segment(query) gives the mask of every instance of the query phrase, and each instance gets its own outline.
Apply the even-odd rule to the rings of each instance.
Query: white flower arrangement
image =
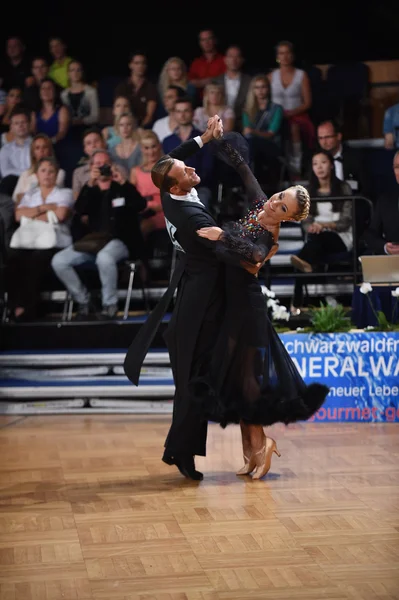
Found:
[[[269,290],[266,286],[262,286],[262,292],[267,298],[267,307],[271,309],[272,314],[271,315],[273,321],[278,320],[282,320],[289,321],[290,317],[290,313],[284,305],[280,305],[279,299],[275,299],[275,292]]]
[[[398,307],[399,303],[399,287],[392,291],[391,293],[394,298],[396,298],[396,301],[393,306],[392,311],[391,321],[388,321],[387,317],[383,311],[376,311],[374,307],[373,303],[369,295],[373,291],[372,285],[368,282],[363,282],[359,289],[361,293],[367,296],[372,310],[376,318],[379,328],[383,330],[390,330],[395,327],[394,322],[395,312]],[[370,331],[376,328],[372,326],[366,327],[366,331]]]

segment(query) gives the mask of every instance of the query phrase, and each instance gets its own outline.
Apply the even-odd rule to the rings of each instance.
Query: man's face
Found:
[[[177,97],[177,91],[174,89],[167,89],[163,97],[164,105],[168,113],[172,112],[175,106],[176,101]]]
[[[396,154],[393,165],[395,177],[398,184],[399,184],[399,154]]]
[[[225,63],[228,70],[235,72],[240,71],[243,63],[243,58],[240,49],[235,47],[230,47],[227,51],[225,55]]]
[[[20,138],[27,137],[29,132],[29,124],[28,119],[25,115],[19,114],[21,115],[16,115],[11,118],[10,128],[12,132],[16,138]]]
[[[93,158],[92,163],[92,167],[99,168],[105,165],[107,165],[111,166],[111,160],[109,156],[105,153],[97,153]],[[106,181],[112,178],[112,176],[109,177],[105,176],[100,176],[100,180],[102,181]]]
[[[177,181],[177,184],[171,188],[170,193],[186,192],[186,193],[190,192],[193,187],[199,184],[201,180],[194,168],[187,166],[184,162],[180,160],[174,159],[174,163],[172,167],[169,172],[169,176]]]
[[[66,48],[64,43],[61,40],[57,39],[52,39],[49,45],[50,52],[56,61],[57,60],[61,60],[65,55]]]
[[[96,133],[91,133],[86,135],[84,139],[84,151],[87,156],[91,156],[95,150],[101,149],[105,149],[105,142],[103,138],[100,134]]]
[[[33,61],[32,68],[32,73],[36,80],[36,81],[40,82],[47,77],[49,69],[48,65],[45,61],[41,59],[38,59]]]
[[[182,126],[186,126],[192,124],[193,115],[193,111],[192,107],[190,103],[177,102],[175,105],[174,115],[178,125]]]
[[[341,133],[336,133],[332,124],[333,123],[326,123],[319,126],[317,130],[317,136],[320,147],[324,150],[328,151],[334,155],[339,149],[341,143],[342,137]]]
[[[199,33],[199,44],[201,48],[204,53],[208,52],[212,52],[215,48],[215,38],[213,32],[209,30],[205,30]]]
[[[147,60],[145,56],[143,55],[135,55],[132,59],[129,65],[131,72],[138,76],[144,77],[147,67]]]
[[[21,57],[23,53],[23,47],[20,40],[17,38],[10,38],[7,42],[7,47],[6,49],[7,55],[11,60],[15,60]]]

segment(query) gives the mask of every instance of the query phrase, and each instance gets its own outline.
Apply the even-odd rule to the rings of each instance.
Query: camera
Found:
[[[99,167],[99,169],[100,175],[104,177],[111,177],[112,175],[111,165],[106,164]]]

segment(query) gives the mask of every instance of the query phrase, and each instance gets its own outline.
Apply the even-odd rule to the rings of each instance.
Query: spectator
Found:
[[[204,90],[202,106],[197,107],[194,112],[193,123],[203,133],[207,128],[208,119],[218,114],[222,120],[224,133],[227,133],[233,130],[235,122],[235,115],[233,109],[227,106],[222,85],[214,83],[210,83],[205,86]]]
[[[12,196],[20,175],[31,166],[30,147],[32,139],[29,132],[29,114],[22,108],[16,107],[11,116],[10,129],[13,136],[13,141],[5,144],[0,151],[0,175],[2,179],[0,185],[0,192]]]
[[[73,60],[69,63],[68,70],[68,87],[61,92],[61,100],[65,106],[69,109],[71,121],[71,130],[76,133],[80,139],[85,127],[98,123],[99,117],[99,101],[97,91],[94,87],[86,84],[82,65],[79,61]]]
[[[151,176],[151,169],[162,156],[162,147],[156,134],[152,131],[144,131],[141,137],[140,143],[142,156],[141,164],[133,168],[130,175],[130,181],[137,189],[142,196],[146,198],[147,204],[146,209],[141,216],[141,230],[145,240],[152,232],[158,230],[164,230],[166,227],[161,199],[160,190],[153,184]]]
[[[87,128],[83,135],[83,147],[85,155],[81,160],[78,167],[73,171],[72,184],[72,188],[75,200],[76,200],[83,186],[89,181],[90,175],[90,167],[89,160],[94,151],[106,148],[106,144],[104,139],[100,132],[95,128]]]
[[[315,140],[314,126],[308,112],[312,105],[312,95],[309,77],[305,71],[294,66],[294,52],[292,42],[282,41],[276,46],[276,58],[279,68],[272,71],[269,76],[271,87],[271,96],[274,102],[282,106],[284,111],[284,116],[288,126],[288,134],[290,143],[289,158],[291,169],[297,176],[302,170],[303,140],[309,150],[314,148]]]
[[[351,250],[353,246],[352,225],[352,202],[350,200],[343,202],[311,202],[309,217],[302,223],[307,239],[303,247],[298,254],[291,257],[291,261],[294,267],[303,272],[308,273],[312,272],[315,265],[322,263],[329,254],[341,253]],[[308,190],[311,198],[319,197],[350,196],[352,192],[350,186],[336,177],[333,158],[327,151],[315,151],[311,161],[312,168],[309,180]],[[296,277],[293,303],[290,310],[293,315],[299,315],[302,304],[302,287],[305,281]]]
[[[17,206],[18,206],[25,194],[35,189],[38,185],[38,180],[36,170],[39,161],[47,157],[55,158],[53,146],[51,140],[44,133],[39,133],[34,136],[30,146],[30,152],[31,164],[30,168],[22,172],[18,179],[18,181],[13,194],[13,199]],[[65,175],[65,171],[62,169],[58,169],[56,182],[56,186],[60,188],[64,187]]]
[[[16,107],[16,106],[21,104],[22,94],[21,89],[17,88],[11,88],[7,94],[3,114],[1,118],[0,124],[1,140],[0,147],[9,142],[13,141],[13,134],[10,128],[11,115]]]
[[[12,318],[19,322],[36,318],[41,283],[50,265],[51,258],[57,250],[56,248],[37,250],[19,249],[10,249],[7,265],[7,277],[9,297],[12,314]],[[19,223],[22,216],[43,221],[49,220],[47,214],[50,210],[55,213],[66,238],[70,238],[69,221],[73,204],[72,190],[58,188],[56,185],[58,166],[54,158],[48,157],[40,160],[36,167],[38,186],[26,193],[15,210],[15,218]]]
[[[223,55],[217,51],[217,41],[214,32],[209,29],[204,29],[199,32],[199,44],[202,52],[201,56],[194,59],[189,68],[188,77],[191,82],[196,88],[202,98],[203,88],[214,79],[225,72],[226,67]]]
[[[30,85],[25,88],[23,95],[23,103],[29,110],[35,113],[39,111],[41,106],[40,93],[40,86],[42,81],[48,77],[49,67],[47,60],[42,57],[35,57],[32,62],[32,81]]]
[[[121,166],[125,169],[128,175],[130,172],[131,168],[139,164],[141,160],[140,134],[136,127],[136,123],[132,114],[127,113],[119,116],[116,121],[116,133],[121,137],[121,142],[115,146],[109,151],[113,162]]]
[[[166,137],[172,134],[177,126],[177,122],[174,114],[175,104],[178,98],[185,97],[181,87],[170,85],[166,90],[163,99],[165,108],[168,114],[166,116],[156,120],[152,128],[158,137],[161,144]]]
[[[140,257],[143,250],[143,243],[139,223],[139,213],[145,209],[146,201],[131,183],[125,180],[119,170],[113,169],[110,155],[104,150],[96,150],[90,158],[90,179],[82,189],[76,202],[73,233],[75,244],[53,256],[52,265],[54,271],[78,304],[77,320],[85,320],[89,317],[90,301],[89,292],[79,278],[74,268],[89,262],[93,263],[97,266],[102,286],[102,311],[99,318],[107,319],[114,318],[117,313],[117,296],[118,262],[129,257],[136,258]]]
[[[45,133],[51,140],[53,144],[56,144],[65,138],[69,130],[70,122],[69,112],[66,107],[62,105],[59,99],[56,86],[53,80],[47,78],[42,81],[40,85],[40,91],[41,107],[34,117],[33,122],[33,130],[37,133]]]
[[[49,48],[54,60],[50,67],[49,76],[56,84],[62,88],[66,88],[68,85],[68,68],[72,58],[66,55],[67,46],[62,39],[58,37],[54,37],[49,39]]]
[[[156,86],[146,77],[147,67],[147,56],[142,52],[134,52],[131,56],[129,66],[131,73],[127,81],[118,85],[115,91],[115,96],[124,96],[128,97],[131,107],[131,111],[136,119],[139,127],[150,127],[153,123],[158,98]]]
[[[377,254],[399,255],[399,188],[398,186],[395,192],[380,197],[377,202],[370,224],[364,235],[364,240],[372,253]],[[393,166],[396,182],[399,186],[399,150],[394,154]]]
[[[164,64],[161,71],[158,82],[158,90],[160,98],[164,99],[166,93],[170,86],[176,86],[182,90],[180,96],[189,96],[195,104],[197,92],[196,87],[188,81],[186,64],[180,57],[170,57]],[[168,110],[164,102],[163,104],[164,110]]]
[[[20,37],[8,37],[6,44],[6,59],[1,66],[0,72],[3,78],[3,84],[6,91],[10,90],[12,88],[18,88],[22,90],[31,83],[30,61],[25,54],[25,46]]]
[[[102,133],[104,139],[109,150],[121,142],[121,138],[116,131],[116,121],[118,117],[122,114],[131,113],[131,107],[129,99],[125,96],[121,96],[117,95],[114,99],[112,113],[113,111],[114,122],[113,126],[110,126],[103,128]]]
[[[390,107],[385,111],[384,116],[383,126],[384,142],[385,148],[390,150],[399,148],[399,103]]]
[[[176,100],[175,111],[175,116],[178,126],[173,134],[165,138],[162,145],[164,153],[167,154],[182,143],[187,140],[201,135],[202,132],[195,128],[193,121],[193,117],[194,113],[192,101],[189,97],[184,97]],[[211,201],[215,160],[206,146],[201,150],[184,161],[186,165],[194,168],[201,178],[201,184],[196,188],[201,201],[208,209]]]
[[[242,114],[244,110],[245,103],[251,80],[251,76],[242,71],[244,60],[240,46],[233,45],[228,47],[225,53],[224,60],[226,67],[226,72],[215,78],[215,82],[223,85],[226,101],[228,106],[233,109],[235,116],[235,121],[234,130],[242,132]]]

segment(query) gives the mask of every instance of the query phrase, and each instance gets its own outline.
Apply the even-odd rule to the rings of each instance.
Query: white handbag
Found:
[[[22,216],[20,221],[20,225],[11,238],[10,247],[18,249],[41,249],[64,248],[72,243],[72,238],[69,232],[65,231],[64,227],[60,224],[56,215],[53,211],[47,211],[47,221],[37,220]]]

